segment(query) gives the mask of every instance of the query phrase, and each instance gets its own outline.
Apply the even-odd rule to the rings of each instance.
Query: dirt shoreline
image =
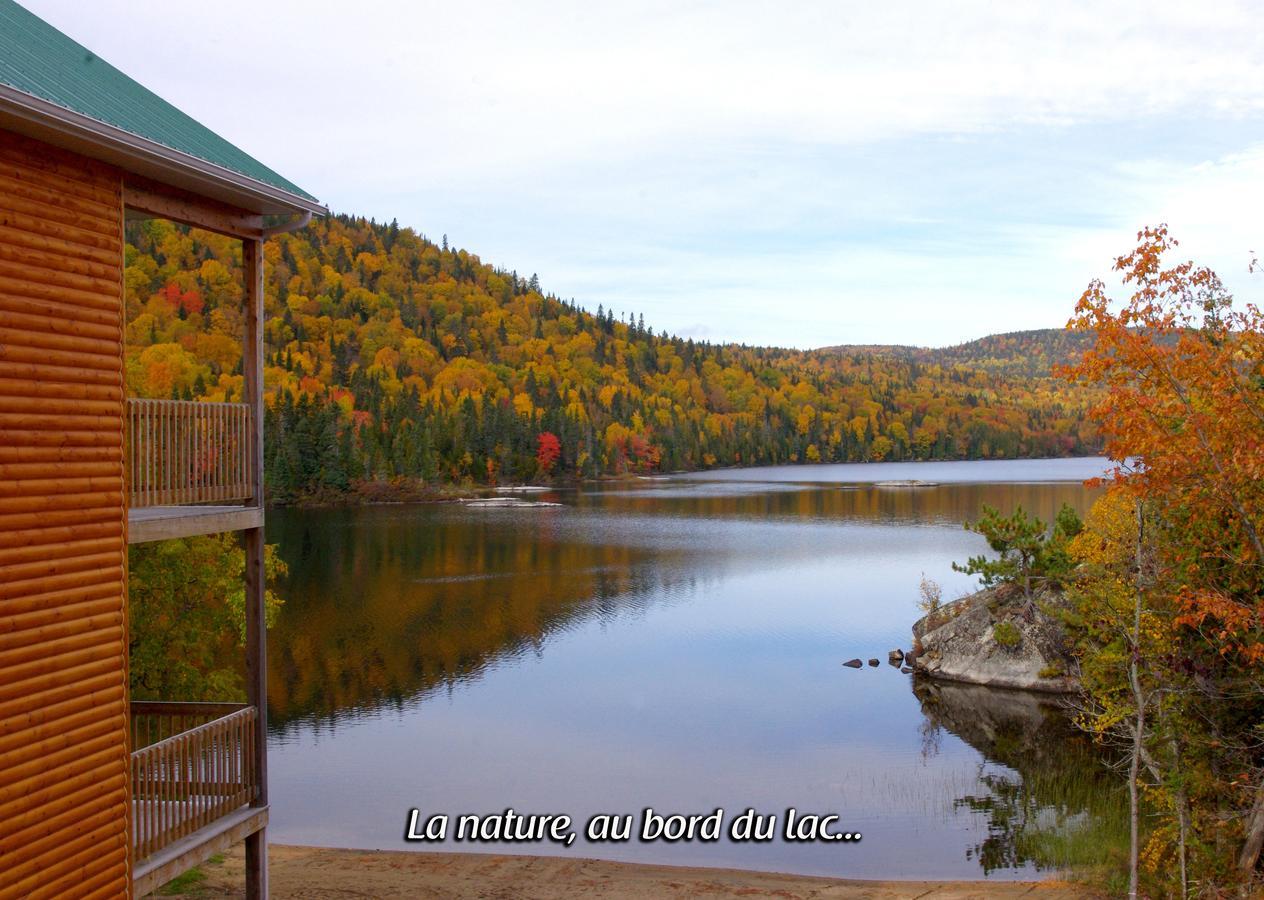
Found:
[[[354,850],[272,845],[269,852],[271,895],[279,900],[322,900],[353,897],[398,898],[553,900],[661,898],[779,898],[783,900],[966,900],[1027,897],[1031,900],[1067,900],[1100,896],[1082,886],[1065,882],[875,881],[846,880],[727,869],[694,868],[611,862],[591,859],[462,853]],[[206,878],[177,896],[199,898],[244,896],[244,853],[239,845],[218,862],[201,867]]]

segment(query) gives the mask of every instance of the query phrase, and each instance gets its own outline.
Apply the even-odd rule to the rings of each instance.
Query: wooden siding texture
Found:
[[[0,897],[128,895],[129,827],[125,508],[121,178],[117,171],[0,130]]]

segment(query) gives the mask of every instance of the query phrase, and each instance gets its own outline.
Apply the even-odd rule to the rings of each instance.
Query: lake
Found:
[[[1104,459],[802,466],[722,471],[603,484],[525,496],[561,506],[485,507],[451,503],[269,512],[268,535],[290,567],[283,610],[269,638],[271,841],[356,848],[420,849],[402,839],[409,808],[429,814],[568,813],[581,833],[573,846],[446,843],[444,850],[545,853],[671,864],[719,866],[860,878],[1029,878],[1067,865],[1096,862],[1126,838],[1126,799],[1101,756],[1048,697],[924,682],[886,664],[887,650],[909,647],[921,573],[943,585],[945,601],[970,591],[972,580],[951,570],[951,562],[985,550],[984,539],[961,528],[986,502],[1007,511],[1018,503],[1049,522],[1064,501],[1084,512],[1094,495],[1081,482],[1104,471]],[[581,826],[594,813],[636,815],[646,807],[665,813],[811,813],[839,815],[839,830],[861,832],[860,842],[586,842]],[[844,668],[851,657],[880,657],[880,667]],[[916,488],[875,485],[903,478],[938,483]]]

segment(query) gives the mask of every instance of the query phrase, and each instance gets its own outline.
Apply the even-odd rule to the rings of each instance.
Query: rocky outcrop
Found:
[[[1017,586],[1007,585],[986,589],[941,607],[913,624],[915,670],[935,678],[990,686],[1059,693],[1077,691],[1079,683],[1067,673],[1073,670],[1065,632],[1057,611],[1066,603],[1061,594],[1049,590],[1027,599]]]

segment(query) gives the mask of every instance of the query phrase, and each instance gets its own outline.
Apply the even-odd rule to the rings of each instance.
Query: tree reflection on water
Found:
[[[976,860],[986,874],[1032,866],[1041,872],[1100,865],[1122,852],[1127,840],[1126,796],[1118,779],[1109,770],[1105,754],[1073,726],[1058,697],[972,685],[937,682],[919,678],[913,687],[926,719],[923,729],[923,753],[937,753],[941,729],[954,734],[982,754],[975,790],[953,800],[954,809],[965,810],[986,819],[987,837],[965,851],[968,859]]]

